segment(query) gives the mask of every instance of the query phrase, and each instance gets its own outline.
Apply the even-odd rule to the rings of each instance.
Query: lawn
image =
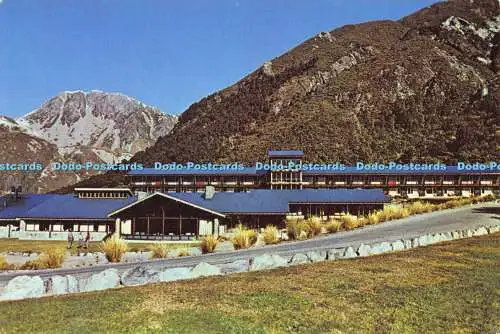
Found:
[[[494,333],[500,332],[500,233],[456,241],[395,253],[360,259],[326,262],[260,272],[244,273],[220,277],[201,278],[196,280],[119,289],[75,295],[42,298],[37,300],[0,303],[0,332],[67,332],[90,333],[95,332],[228,333]]]
[[[38,241],[34,240],[2,239],[0,237],[0,253],[14,252],[33,253],[41,253],[50,249],[57,248],[67,248],[67,241]],[[135,251],[148,250],[150,243],[128,243],[129,251]],[[100,251],[101,242],[90,242],[88,250],[81,249],[83,253],[85,251],[92,252],[96,252]],[[187,247],[197,246],[197,243],[169,243],[168,246],[172,248]],[[77,245],[79,241],[75,241],[72,246],[71,253],[74,254],[78,252]]]

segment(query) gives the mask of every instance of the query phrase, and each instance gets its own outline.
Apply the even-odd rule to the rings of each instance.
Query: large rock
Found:
[[[306,254],[300,253],[293,255],[290,260],[289,263],[293,265],[300,264],[309,263],[310,261]]]
[[[92,275],[91,277],[87,279],[83,282],[81,291],[83,292],[103,290],[118,287],[120,284],[120,278],[118,270],[114,269],[108,269],[96,274]]]
[[[344,253],[338,258],[344,259],[348,259],[357,257],[357,255],[353,247],[347,247],[346,249],[345,247]]]
[[[411,249],[412,247],[412,240],[410,239],[405,239],[403,240],[404,248],[407,249]]]
[[[263,254],[265,255],[257,256],[251,259],[250,270],[251,271],[259,270],[268,269],[287,266],[288,265],[288,261],[284,258],[278,255],[274,254],[273,255],[267,254]]]
[[[405,249],[405,245],[403,241],[399,240],[398,240],[392,243],[392,250],[395,251],[400,251]]]
[[[221,268],[221,272],[226,274],[228,273],[232,273],[245,272],[249,270],[249,260],[238,260],[230,263],[224,264],[223,264],[219,266]]]
[[[345,251],[345,249],[343,248],[335,248],[337,249],[332,249],[328,250],[327,255],[327,259],[330,260],[335,260],[342,257]]]
[[[431,244],[431,237],[428,235],[425,235],[418,237],[418,245],[421,246],[425,246]]]
[[[191,271],[191,268],[185,267],[179,267],[177,268],[173,268],[165,269],[167,270],[161,272],[159,278],[161,282],[173,281],[189,279],[196,278]]]
[[[490,234],[495,233],[500,231],[500,226],[492,226],[488,228],[488,231]]]
[[[453,240],[456,240],[461,238],[460,233],[457,231],[453,231],[455,232],[451,232],[451,236]]]
[[[0,296],[0,300],[14,300],[28,298],[34,298],[44,296],[45,288],[43,280],[38,276],[33,276],[33,277],[22,275],[24,276],[18,276],[9,281],[7,285],[3,290]]]
[[[150,267],[142,266],[138,266],[128,270],[122,275],[121,280],[121,284],[127,286],[140,285],[157,282],[160,280],[160,271],[154,269]]]
[[[469,238],[473,236],[473,231],[471,229],[468,229],[464,230],[464,236],[465,238]]]
[[[412,245],[412,248],[415,248],[420,246],[420,237],[415,237],[417,238],[413,238],[411,241]]]
[[[380,242],[382,243],[378,243],[371,245],[371,254],[374,255],[388,252],[392,251],[392,248],[390,243],[386,242]]]
[[[480,227],[476,229],[475,229],[472,234],[474,236],[480,236],[488,234],[488,232],[485,227]]]
[[[368,245],[362,244],[358,247],[357,251],[357,255],[361,257],[365,257],[370,255],[371,253],[371,247]]]
[[[453,237],[451,232],[446,232],[442,233],[442,240],[445,241],[449,241],[453,240]]]
[[[191,270],[191,274],[196,277],[199,277],[221,275],[222,273],[220,268],[216,266],[203,262],[202,262],[197,265]]]
[[[47,294],[53,295],[57,295],[71,293],[78,292],[78,283],[76,279],[72,276],[68,275],[69,276],[63,276],[57,275],[50,278],[46,281],[46,288]]]
[[[326,251],[319,250],[321,251],[311,251],[306,253],[306,255],[311,262],[318,262],[325,261],[327,257],[327,255]]]

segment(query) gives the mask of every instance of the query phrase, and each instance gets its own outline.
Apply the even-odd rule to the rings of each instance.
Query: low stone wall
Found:
[[[263,270],[315,262],[363,257],[408,249],[448,241],[500,232],[500,224],[492,227],[485,227],[441,233],[424,235],[409,239],[403,239],[390,242],[383,242],[371,244],[330,249],[321,249],[304,253],[299,253],[285,257],[275,254],[266,254],[217,266],[202,262],[193,267],[182,267],[159,270],[152,265],[146,266],[140,264],[120,274],[119,270],[112,268],[92,275],[86,278],[79,278],[69,275],[65,276],[55,275],[45,280],[38,276],[18,276],[9,281],[7,286],[0,292],[0,300],[12,300],[80,292],[96,291],[124,286],[139,285],[157,282],[163,282],[190,279],[206,276],[221,275],[240,272]]]
[[[67,240],[68,232],[63,232],[33,231],[20,231],[17,236],[20,240]],[[91,236],[91,241],[100,241],[106,236],[106,232],[90,232]],[[73,232],[74,237],[76,242],[78,242],[78,232]],[[83,237],[85,237],[86,232],[82,232]]]

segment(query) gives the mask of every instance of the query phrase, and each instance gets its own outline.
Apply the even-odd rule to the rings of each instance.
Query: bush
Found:
[[[357,228],[359,225],[358,218],[355,216],[348,214],[341,217],[341,219],[343,228],[347,230],[351,230]]]
[[[372,213],[374,214],[370,214],[367,218],[367,224],[370,225],[375,225],[379,223],[380,221],[379,215],[376,213]]]
[[[23,264],[18,267],[18,269],[23,270],[32,270],[45,269],[40,261],[41,260],[28,260]]]
[[[202,238],[201,237],[200,244],[200,249],[202,253],[202,254],[213,253],[215,250],[218,244],[218,237],[213,235],[209,235]]]
[[[55,248],[57,249],[51,249],[41,254],[39,260],[41,268],[53,269],[54,268],[60,268],[65,258],[65,253],[64,249],[59,249]]]
[[[177,256],[179,257],[183,257],[191,255],[190,254],[190,253],[187,247],[184,248],[180,249],[179,250]]]
[[[152,258],[165,258],[168,256],[169,248],[168,244],[166,243],[156,243],[148,247],[152,252]]]
[[[122,239],[116,235],[114,235],[102,242],[101,249],[104,254],[109,262],[120,262],[122,255],[127,251],[128,247],[127,243]]]
[[[267,225],[264,231],[263,236],[263,237],[265,244],[276,244],[280,242],[280,239],[278,235],[278,229],[273,225]]]
[[[248,229],[244,226],[241,223],[237,228],[235,233],[232,239],[233,246],[235,250],[248,248],[255,244],[257,240],[257,234],[255,231]]]
[[[291,220],[287,220],[286,225],[286,229],[288,238],[291,240],[297,240],[300,233],[298,231],[298,220],[292,219],[294,220],[289,219]]]
[[[307,227],[307,232],[306,232],[308,237],[313,237],[318,235],[321,234],[322,228],[321,220],[317,217],[316,216],[312,216],[306,221]]]
[[[341,230],[342,222],[338,220],[334,219],[330,219],[328,223],[326,225],[326,230],[330,233],[335,233]]]

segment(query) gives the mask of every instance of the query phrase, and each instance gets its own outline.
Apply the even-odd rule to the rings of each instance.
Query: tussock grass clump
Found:
[[[366,219],[367,219],[367,224],[370,225],[375,225],[379,223],[380,223],[380,219],[378,214],[377,213],[373,213],[373,214],[368,215]]]
[[[53,249],[48,250],[40,255],[39,261],[41,268],[53,269],[54,268],[59,268],[61,267],[66,255],[64,249],[55,248]]]
[[[179,249],[178,252],[177,256],[179,257],[183,257],[191,255],[190,254],[189,250],[186,246],[185,248]]]
[[[202,238],[201,237],[200,244],[200,249],[202,253],[202,254],[213,253],[214,253],[219,241],[217,236],[211,235],[209,235]]]
[[[15,269],[15,265],[13,264],[9,264],[4,256],[0,256],[0,270],[4,270]]]
[[[412,215],[425,213],[428,212],[432,212],[433,210],[434,205],[430,203],[426,202],[425,202],[418,201],[414,202],[408,207],[409,211]]]
[[[256,243],[257,239],[257,233],[254,231],[247,228],[241,224],[236,228],[236,231],[232,239],[233,246],[235,250],[248,248],[252,246]]]
[[[276,244],[280,242],[280,239],[278,235],[278,230],[276,226],[272,225],[267,225],[263,233],[263,237],[265,244]]]
[[[168,244],[166,243],[156,243],[149,246],[149,248],[152,253],[152,258],[165,258],[168,256],[169,248]]]
[[[330,219],[326,225],[325,227],[326,227],[327,232],[331,233],[335,233],[341,230],[342,224],[342,222],[336,219]]]
[[[113,235],[113,236],[102,242],[101,247],[102,252],[104,253],[106,257],[109,262],[120,262],[122,255],[127,251],[128,247],[127,243],[117,235]]]
[[[23,264],[19,266],[18,267],[19,270],[32,270],[45,269],[40,261],[41,260],[28,260]]]
[[[356,228],[360,226],[360,224],[357,217],[349,214],[347,214],[341,217],[341,219],[343,228],[347,230],[351,230]]]
[[[307,231],[308,237],[313,237],[318,235],[321,234],[322,229],[322,225],[321,221],[318,217],[314,216],[312,216],[306,221],[307,227],[308,225]]]

